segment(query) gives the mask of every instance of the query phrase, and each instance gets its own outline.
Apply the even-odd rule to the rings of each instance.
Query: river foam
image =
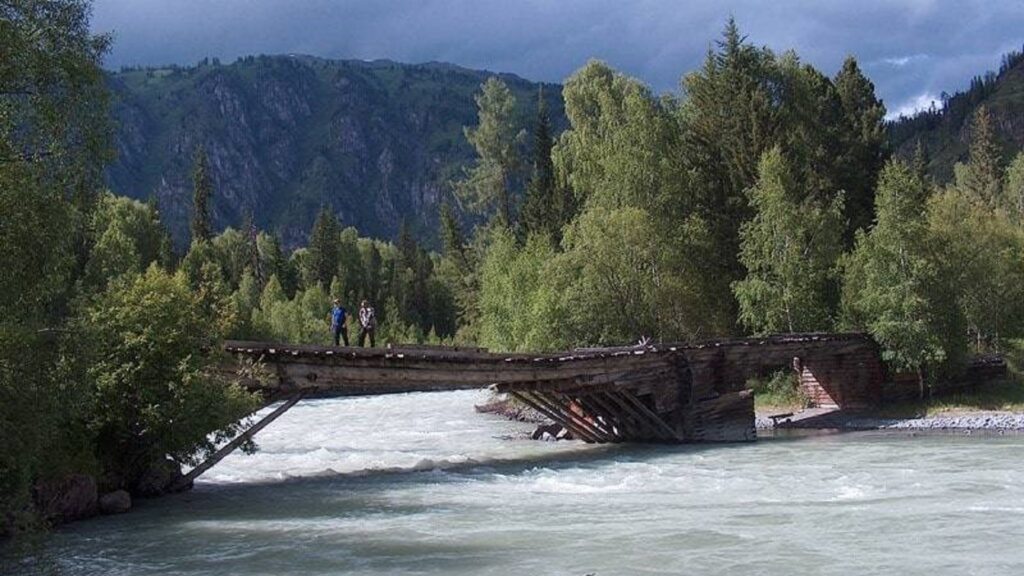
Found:
[[[536,442],[523,438],[531,426],[474,413],[472,406],[486,398],[482,392],[458,392],[302,402],[260,433],[257,455],[233,454],[202,478],[191,493],[145,502],[130,514],[74,524],[47,538],[28,560],[0,552],[0,565],[16,573],[143,575],[290,574],[550,575],[679,574],[1021,574],[1024,569],[1019,543],[1024,541],[1024,440],[1020,437],[949,437],[858,433],[781,437],[748,444],[709,446],[591,446],[576,442]]]

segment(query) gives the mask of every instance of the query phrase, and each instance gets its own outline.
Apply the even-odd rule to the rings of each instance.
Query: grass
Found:
[[[1007,363],[1007,374],[1005,378],[981,384],[968,391],[958,392],[937,397],[898,403],[883,407],[879,414],[884,417],[919,417],[955,413],[988,411],[1024,412],[1024,340],[1005,341],[1003,353]]]
[[[781,369],[769,375],[750,379],[747,383],[747,388],[754,391],[755,410],[759,412],[765,411],[776,412],[796,412],[807,406],[807,399],[799,388],[799,382],[796,373],[787,369]]]
[[[1019,374],[1011,373],[1004,379],[985,383],[972,390],[950,394],[945,396],[895,403],[879,409],[879,417],[903,418],[933,416],[945,414],[984,411],[1024,412],[1024,378]]]

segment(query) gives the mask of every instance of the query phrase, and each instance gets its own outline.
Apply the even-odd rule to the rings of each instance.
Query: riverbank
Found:
[[[808,409],[787,415],[776,411],[760,411],[756,416],[755,424],[759,431],[790,429],[819,429],[859,431],[866,430],[952,431],[969,432],[1024,433],[1024,412],[992,411],[954,411],[936,414],[915,416],[891,416],[875,413],[851,413],[829,409]]]

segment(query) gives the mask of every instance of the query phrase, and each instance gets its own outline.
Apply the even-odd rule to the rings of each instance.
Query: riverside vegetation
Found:
[[[876,338],[893,368],[918,372],[921,384],[955,374],[970,351],[1000,350],[1024,331],[1024,155],[1007,164],[984,107],[974,113],[968,154],[948,183],[930,178],[923,151],[909,162],[889,156],[883,106],[853,57],[831,78],[788,52],[781,55],[746,42],[732,21],[700,69],[683,76],[681,95],[654,95],[648,87],[595,60],[566,79],[561,96],[569,128],[557,133],[549,114],[550,94],[539,94],[535,117],[524,123],[518,98],[500,78],[486,79],[476,97],[478,120],[463,131],[476,159],[451,180],[438,214],[441,253],[427,251],[406,224],[393,242],[363,237],[323,205],[304,247],[288,252],[275,232],[258,230],[252,213],[238,226],[216,233],[212,212],[217,190],[202,140],[193,149],[190,247],[178,255],[155,202],[145,203],[104,192],[102,175],[113,151],[106,85],[99,65],[111,39],[88,32],[89,3],[82,0],[19,0],[0,3],[0,394],[0,526],[7,531],[61,520],[39,500],[45,486],[79,472],[94,476],[101,492],[124,489],[138,496],[161,491],[152,471],[196,463],[257,406],[257,400],[213,370],[222,337],[326,343],[329,300],[337,296],[350,306],[364,298],[377,304],[381,341],[471,343],[509,352],[631,342],[641,335],[663,340],[793,331],[866,330]]]

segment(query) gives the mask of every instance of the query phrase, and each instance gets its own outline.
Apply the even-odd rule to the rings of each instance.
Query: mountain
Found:
[[[259,227],[278,232],[287,245],[303,244],[321,205],[331,205],[344,225],[355,225],[364,235],[391,239],[406,218],[420,239],[433,239],[439,201],[448,190],[447,182],[472,161],[474,154],[461,129],[477,122],[474,94],[492,73],[439,63],[413,65],[384,61],[328,60],[305,56],[260,56],[243,58],[231,64],[205,60],[196,66],[123,70],[109,74],[117,156],[107,172],[108,185],[115,193],[142,199],[154,196],[178,246],[187,243],[192,197],[191,174],[194,150],[201,144],[208,154],[215,187],[213,210],[216,229],[239,224],[250,209]],[[529,131],[533,121],[539,84],[506,74],[499,74],[517,97],[523,127]],[[565,127],[560,85],[546,85],[544,92],[556,128]]]
[[[942,106],[919,113],[911,117],[902,117],[888,124],[890,147],[898,156],[912,158],[919,140],[925,150],[929,171],[940,183],[952,179],[954,163],[967,160],[968,135],[971,119],[978,107],[984,105],[992,116],[996,134],[1003,151],[1004,160],[1008,162],[1019,151],[1024,148],[1024,52],[1012,52],[1004,56],[998,72],[989,72],[972,80],[969,89],[950,95],[942,93]]]

